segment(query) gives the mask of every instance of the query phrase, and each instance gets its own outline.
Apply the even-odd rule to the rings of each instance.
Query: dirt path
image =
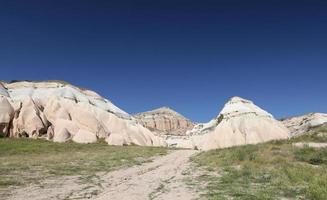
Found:
[[[110,180],[114,180],[108,185],[104,186],[105,190],[95,199],[115,199],[119,200],[126,199],[142,200],[149,199],[183,199],[188,200],[196,198],[196,194],[192,193],[186,186],[185,182],[183,181],[184,173],[186,174],[189,167],[188,162],[189,157],[195,153],[195,151],[180,150],[171,153],[166,156],[160,158],[151,163],[148,163],[142,166],[129,168],[130,169],[121,170],[113,172],[109,178]]]
[[[157,158],[152,162],[141,165],[115,171],[106,174],[93,177],[85,183],[76,177],[65,178],[58,180],[50,180],[42,185],[42,187],[36,186],[20,189],[14,192],[10,199],[22,199],[26,200],[31,199],[35,200],[52,199],[75,199],[122,200],[126,199],[141,200],[153,199],[160,200],[168,200],[172,199],[187,200],[197,199],[199,195],[195,190],[187,186],[185,179],[190,177],[193,173],[190,166],[189,161],[190,156],[194,155],[197,151],[189,150],[176,150],[165,156]]]

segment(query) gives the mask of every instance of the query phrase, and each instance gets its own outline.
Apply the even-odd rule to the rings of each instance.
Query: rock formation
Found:
[[[194,129],[187,133],[192,136],[189,141],[184,141],[184,143],[179,144],[179,146],[190,147],[194,147],[199,149],[206,150],[249,144],[254,144],[279,139],[285,139],[289,137],[289,132],[286,127],[284,127],[282,123],[274,119],[272,115],[255,105],[251,101],[243,99],[239,97],[232,97],[226,104],[218,116],[208,123],[195,126]]]
[[[194,124],[194,123],[180,114],[173,110],[167,107],[164,107],[150,111],[137,114],[133,116],[140,121],[143,125],[149,129],[157,132],[161,134],[174,135],[185,135],[187,131],[193,128]]]
[[[14,114],[14,110],[13,108],[6,97],[4,96],[0,96],[0,135],[3,136],[8,136],[9,134],[10,122],[12,121]]]
[[[286,119],[281,120],[284,125],[290,130],[291,136],[296,136],[304,134],[312,128],[325,125],[326,127],[327,125],[327,114],[321,113],[311,113],[304,115],[295,117],[291,117]]]
[[[5,83],[0,81],[0,137],[17,137],[44,138],[57,142],[64,142],[71,141],[79,143],[92,143],[103,138],[109,145],[128,145],[132,144],[146,146],[173,146],[205,150],[249,144],[253,144],[300,135],[317,126],[327,126],[327,114],[319,113],[312,113],[279,121],[275,120],[271,114],[263,110],[248,100],[236,96],[230,99],[216,118],[205,124],[195,124],[171,109],[165,107],[131,116],[103,97],[92,91],[73,86],[67,83],[55,81],[33,82],[24,81],[12,83]]]
[[[105,139],[109,144],[120,145],[126,145],[133,144],[147,146],[166,146],[165,141],[144,127],[128,114],[117,107],[109,101],[92,91],[78,88],[69,84],[55,81],[39,82],[31,82],[23,81],[12,83],[0,83],[0,135],[14,137],[25,137],[38,138],[42,137],[57,142],[66,142],[71,140],[80,143],[92,143],[101,138]]]

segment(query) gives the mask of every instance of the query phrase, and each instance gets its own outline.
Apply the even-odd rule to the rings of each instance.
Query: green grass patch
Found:
[[[36,183],[47,178],[51,177],[71,175],[76,175],[80,176],[86,180],[94,178],[98,172],[108,172],[115,169],[134,165],[149,161],[152,156],[163,155],[167,153],[167,149],[163,148],[132,146],[110,146],[103,141],[98,143],[90,144],[65,143],[63,144],[51,142],[45,140],[23,139],[25,138],[18,139],[0,138],[0,189],[5,189],[11,186],[21,186],[30,183]]]
[[[207,170],[217,172],[221,176],[205,176],[199,177],[199,181],[207,184],[205,197],[209,199],[277,199],[281,198],[292,199],[309,199],[322,200],[327,198],[327,148],[322,149],[304,148],[299,148],[292,145],[293,142],[320,142],[325,141],[326,136],[320,128],[307,135],[289,140],[279,141],[275,141],[263,144],[242,146],[205,152],[200,153],[192,158],[193,162]]]

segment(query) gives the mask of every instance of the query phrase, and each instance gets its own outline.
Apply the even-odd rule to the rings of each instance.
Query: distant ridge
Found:
[[[194,124],[193,122],[174,110],[168,107],[162,107],[149,111],[135,114],[134,116],[138,121],[151,130],[158,132],[162,134],[177,135],[185,135],[187,130],[189,130],[193,128]]]

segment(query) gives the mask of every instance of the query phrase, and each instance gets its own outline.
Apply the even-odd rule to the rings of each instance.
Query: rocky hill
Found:
[[[42,138],[57,142],[63,142],[72,141],[80,143],[92,143],[102,138],[112,145],[128,145],[132,144],[146,146],[163,146],[167,145],[188,148],[196,148],[205,150],[249,144],[253,144],[300,135],[317,126],[327,126],[327,114],[321,113],[312,113],[305,115],[286,119],[278,121],[269,113],[257,106],[251,101],[238,97],[234,97],[229,100],[216,118],[207,123],[196,125],[188,119],[170,108],[164,107],[132,116],[116,106],[111,102],[93,91],[77,87],[63,81],[45,81],[41,82],[23,81],[8,83],[0,81],[0,137],[19,137]]]
[[[46,138],[58,142],[66,142],[71,140],[80,143],[90,143],[95,142],[99,139],[105,139],[109,144],[118,145],[124,145],[133,144],[147,146],[165,146],[164,140],[160,138],[144,127],[127,113],[120,109],[108,100],[102,97],[93,91],[79,88],[64,82],[53,81],[37,82],[22,81],[20,82],[8,83],[0,82],[0,135],[4,137],[17,137]]]
[[[289,129],[292,136],[295,136],[302,135],[312,128],[320,126],[327,126],[327,114],[323,113],[311,113],[304,115],[300,116],[292,117],[281,120],[284,125]]]
[[[185,135],[187,131],[193,128],[194,124],[194,123],[180,114],[173,110],[167,107],[164,107],[150,111],[136,114],[133,116],[140,121],[143,125],[151,130],[155,131],[161,134],[176,135]]]
[[[274,119],[272,115],[258,107],[251,101],[237,97],[232,97],[225,105],[221,112],[216,118],[205,124],[200,124],[195,126],[194,129],[187,133],[192,136],[189,141],[184,141],[186,142],[179,145],[181,146],[195,147],[199,149],[205,150],[249,144],[254,144],[277,139],[285,139],[289,137],[289,131],[282,123]]]

